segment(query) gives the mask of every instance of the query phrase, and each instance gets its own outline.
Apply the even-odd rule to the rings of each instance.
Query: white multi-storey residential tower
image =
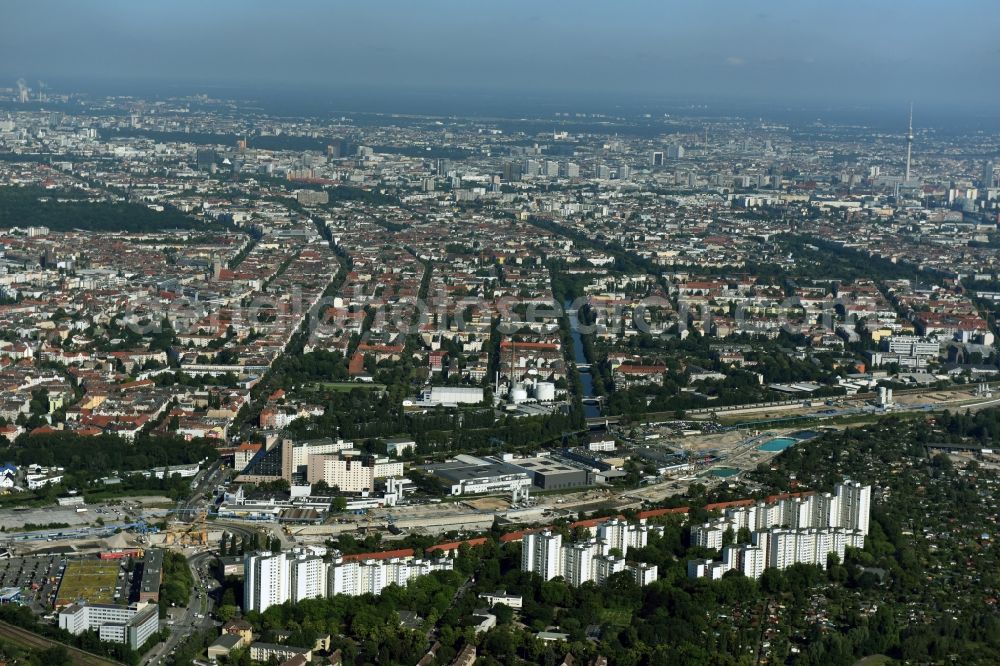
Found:
[[[825,568],[830,554],[835,553],[843,559],[846,547],[863,548],[869,525],[871,487],[846,479],[835,486],[834,492],[797,497],[785,497],[769,503],[760,502],[753,506],[732,507],[726,510],[725,515],[711,522],[690,527],[692,545],[720,549],[723,532],[730,527],[751,529],[751,545],[734,545],[723,549],[723,566],[726,570],[740,569],[747,575],[760,576],[764,567],[785,568],[797,563],[814,564]],[[688,572],[698,576],[716,575],[713,568],[693,560]],[[752,547],[756,552],[747,552]]]
[[[290,572],[287,559],[284,553],[254,553],[245,557],[244,610],[263,612],[272,605],[280,605],[290,599]]]
[[[640,563],[626,564],[624,555],[630,548],[637,549],[647,546],[649,532],[663,534],[663,528],[659,526],[648,526],[645,521],[630,525],[624,520],[613,518],[595,526],[598,537],[563,545],[561,535],[548,530],[526,534],[522,541],[522,570],[537,573],[547,581],[561,575],[569,585],[579,586],[587,582],[604,584],[610,576],[628,570],[637,584],[644,585],[657,579],[657,566]]]
[[[546,530],[542,532],[526,534],[522,543],[522,570],[538,573],[546,581],[562,575],[562,538],[560,534]]]
[[[327,576],[328,566],[321,556],[307,554],[303,552],[296,552],[289,560],[288,566],[290,574],[290,601],[297,602],[305,599],[323,597],[327,591]]]
[[[869,530],[869,519],[871,500],[871,486],[864,486],[859,482],[847,480],[835,486],[835,494],[839,499],[840,522],[839,526],[851,530],[857,530],[866,536]]]

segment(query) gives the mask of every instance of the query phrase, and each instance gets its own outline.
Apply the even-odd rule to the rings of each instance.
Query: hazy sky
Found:
[[[323,90],[362,87],[391,90],[397,88],[622,96],[633,95],[687,100],[718,99],[899,104],[911,99],[929,104],[995,104],[1000,102],[1000,21],[996,0],[793,0],[579,1],[537,0],[283,1],[227,0],[1,0],[0,5],[0,82],[23,77],[32,85],[40,79],[68,84],[77,79],[269,86]]]

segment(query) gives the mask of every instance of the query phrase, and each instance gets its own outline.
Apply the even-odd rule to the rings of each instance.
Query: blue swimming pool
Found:
[[[798,440],[786,437],[778,437],[770,440],[759,447],[758,450],[768,452],[778,452],[783,451],[797,443]]]

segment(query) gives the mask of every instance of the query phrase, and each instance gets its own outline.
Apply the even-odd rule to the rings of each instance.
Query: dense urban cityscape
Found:
[[[96,666],[516,665],[997,663],[1000,659],[998,515],[1000,498],[1000,124],[984,111],[955,122],[909,97],[870,107],[659,102],[623,96],[533,98],[414,102],[410,88],[363,103],[204,84],[48,83],[18,75],[0,83],[0,663]],[[745,71],[751,58],[724,55],[724,67]]]

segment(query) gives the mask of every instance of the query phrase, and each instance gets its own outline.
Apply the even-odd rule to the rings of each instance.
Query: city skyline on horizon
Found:
[[[40,81],[92,81],[123,88],[176,86],[284,92],[297,90],[320,97],[346,92],[356,95],[398,95],[403,101],[464,92],[486,104],[516,94],[541,101],[591,99],[686,103],[885,108],[914,101],[918,108],[967,110],[975,115],[1000,99],[989,83],[999,74],[990,21],[966,21],[966,17],[989,9],[983,1],[965,0],[965,12],[946,12],[926,21],[935,6],[922,0],[902,11],[855,2],[833,9],[782,2],[766,11],[731,3],[709,12],[699,7],[636,3],[610,11],[594,3],[536,6],[523,3],[471,13],[454,2],[379,5],[301,3],[281,14],[253,4],[214,3],[210,6],[54,3],[37,6],[16,2],[7,7],[0,40],[11,55],[0,68],[0,80],[24,78],[32,88]],[[928,83],[946,80],[955,98]],[[964,31],[961,42],[940,38],[954,30]]]

